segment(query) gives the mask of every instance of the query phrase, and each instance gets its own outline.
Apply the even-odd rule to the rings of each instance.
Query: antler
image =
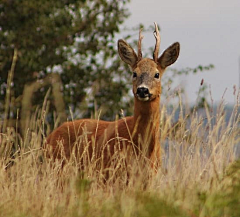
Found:
[[[140,28],[139,33],[138,48],[138,60],[139,62],[142,58],[141,46],[141,42],[143,38],[142,33],[141,35],[142,31],[142,28]]]
[[[154,23],[155,27],[155,31],[153,33],[156,40],[155,49],[154,48],[153,58],[155,62],[157,62],[158,56],[160,45],[160,35],[157,24],[156,23],[155,21]]]

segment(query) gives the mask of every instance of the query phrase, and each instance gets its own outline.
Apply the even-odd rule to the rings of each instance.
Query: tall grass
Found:
[[[236,147],[240,142],[240,128],[239,103],[236,102],[229,121],[225,120],[224,107],[221,103],[216,113],[206,106],[204,116],[195,109],[190,115],[184,114],[184,108],[181,109],[177,126],[171,125],[175,121],[176,109],[169,112],[165,106],[161,107],[161,129],[162,165],[157,174],[152,176],[145,176],[150,170],[145,166],[132,163],[124,167],[124,160],[126,156],[116,154],[116,164],[121,166],[110,168],[112,175],[118,178],[113,181],[103,182],[97,163],[89,163],[83,172],[79,170],[77,161],[74,157],[61,169],[61,160],[55,161],[50,157],[46,157],[42,145],[46,138],[45,112],[47,103],[31,117],[30,128],[23,140],[13,128],[0,133],[0,216],[145,216],[240,216],[240,161],[237,161]],[[130,176],[125,171],[131,172]]]

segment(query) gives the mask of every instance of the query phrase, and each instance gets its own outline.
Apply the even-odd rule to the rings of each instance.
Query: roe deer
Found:
[[[146,58],[142,58],[141,43],[143,37],[140,29],[139,33],[138,48],[138,54],[136,54],[132,47],[122,39],[118,41],[118,51],[122,60],[129,65],[132,72],[132,79],[134,99],[134,115],[111,122],[91,119],[82,119],[64,123],[50,134],[47,139],[47,149],[49,154],[50,148],[54,158],[64,158],[69,159],[73,152],[78,156],[82,156],[87,149],[89,162],[94,158],[100,160],[102,168],[106,168],[110,167],[110,161],[116,150],[121,151],[131,149],[135,156],[142,155],[150,164],[156,170],[160,163],[160,130],[159,128],[160,112],[161,78],[165,69],[176,61],[179,55],[180,48],[180,44],[176,42],[166,49],[160,57],[158,57],[160,42],[160,34],[156,23],[154,23],[155,27],[154,36],[156,40],[155,49],[153,55],[153,59]],[[60,148],[59,140],[62,144],[62,148]],[[84,133],[85,137],[81,137]],[[80,159],[82,165],[83,163]]]

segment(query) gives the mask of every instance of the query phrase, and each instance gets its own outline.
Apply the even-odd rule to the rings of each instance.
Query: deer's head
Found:
[[[155,49],[153,55],[153,59],[146,58],[142,58],[141,46],[141,42],[143,38],[141,34],[141,30],[139,31],[138,52],[138,56],[135,52],[131,46],[126,42],[122,39],[118,41],[118,51],[120,56],[123,61],[129,65],[132,71],[133,89],[133,93],[136,98],[141,101],[150,101],[160,96],[161,92],[161,78],[166,68],[172,64],[176,61],[179,55],[180,49],[180,44],[177,42],[173,44],[164,51],[162,55],[158,57],[160,42],[160,36],[158,28],[155,22],[155,29],[154,34],[156,41]]]

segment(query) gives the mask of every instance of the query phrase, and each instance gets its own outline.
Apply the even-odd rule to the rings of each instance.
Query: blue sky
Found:
[[[197,75],[191,75],[179,78],[177,82],[184,84],[187,90],[187,96],[190,103],[196,101],[196,93],[202,78],[211,87],[212,97],[215,103],[219,102],[225,92],[224,98],[226,103],[230,104],[235,102],[235,97],[233,95],[233,87],[235,84],[238,88],[239,82],[240,34],[240,0],[203,0],[199,1],[193,0],[178,0],[174,1],[168,0],[132,0],[129,5],[131,15],[124,24],[128,27],[136,26],[138,23],[142,23],[147,27],[153,24],[153,22],[157,22],[161,29],[161,52],[175,41],[181,42],[181,49],[180,56],[174,67],[178,69],[186,67],[195,67],[199,65],[203,65],[215,64],[215,69],[201,73]],[[154,46],[154,39],[152,33],[144,33],[145,36],[143,42],[145,49]]]

